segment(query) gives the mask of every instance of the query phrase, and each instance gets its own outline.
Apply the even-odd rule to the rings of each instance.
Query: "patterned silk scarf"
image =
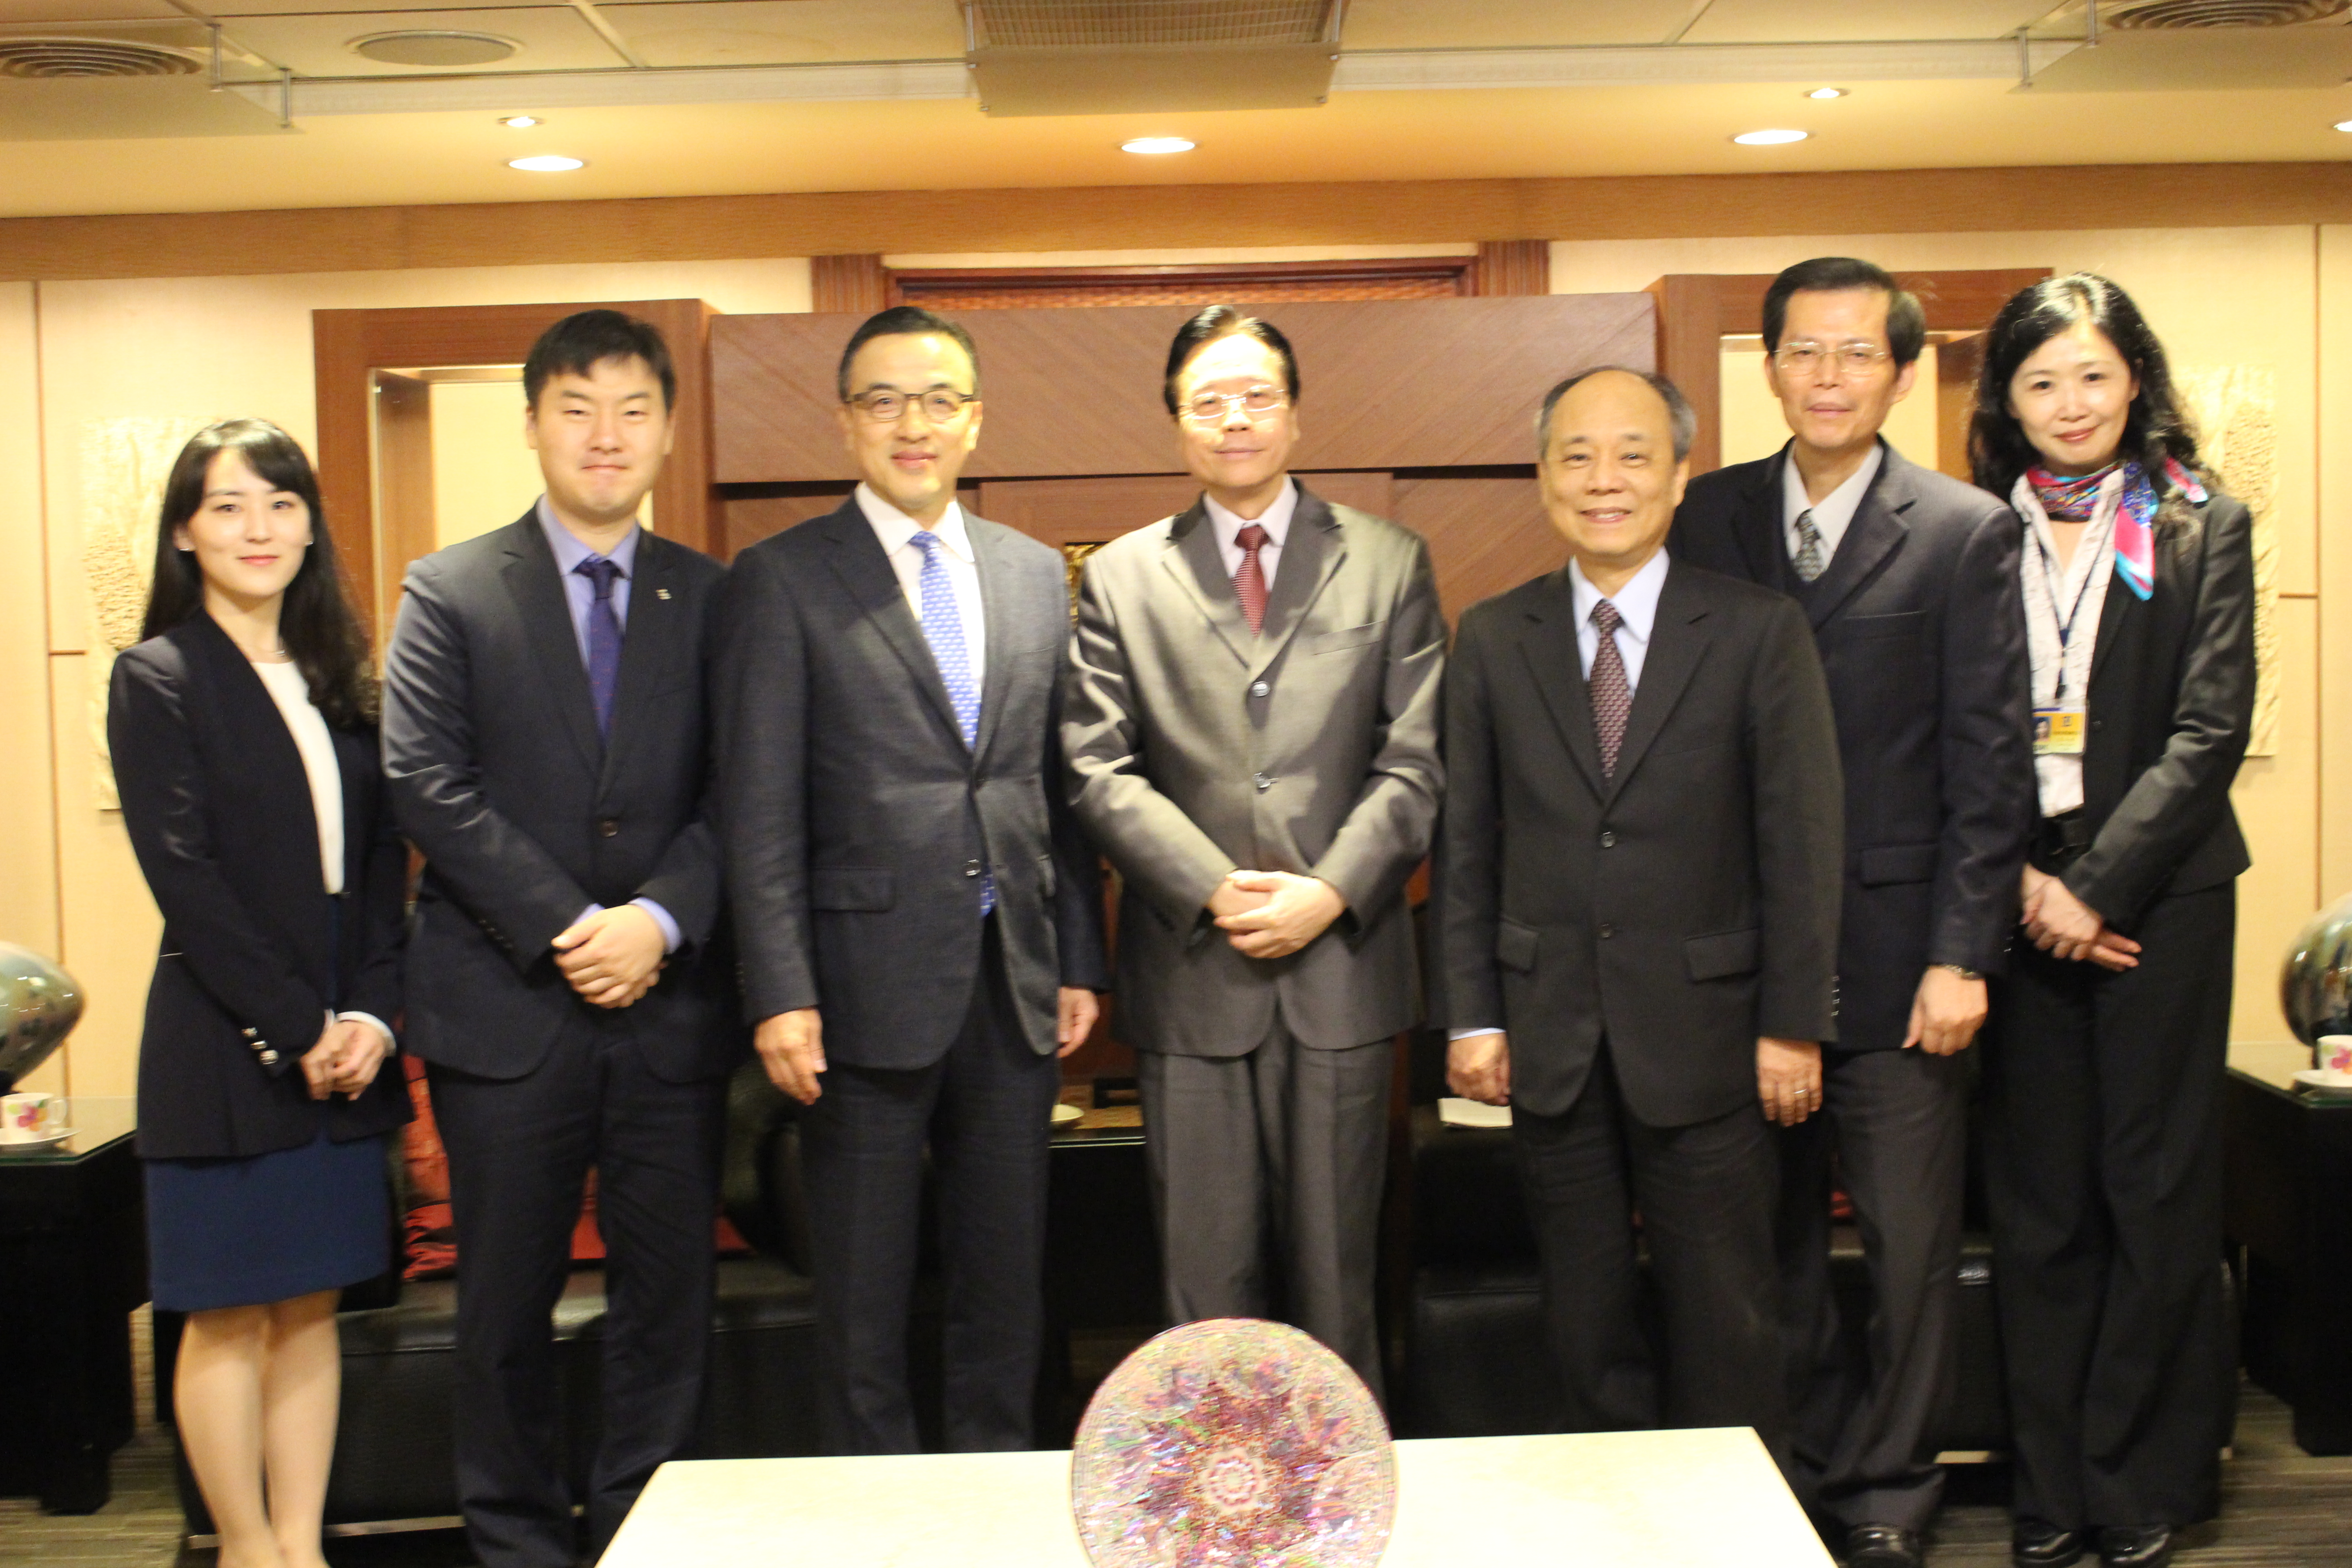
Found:
[[[2143,602],[2152,595],[2154,573],[2153,521],[2159,500],[2140,464],[2114,462],[2093,473],[2078,477],[2059,477],[2036,465],[2025,475],[2048,517],[2054,521],[2086,521],[2095,515],[2101,489],[2120,466],[2123,473],[2123,491],[2116,520],[2115,544],[2117,574]],[[2163,466],[2170,482],[2195,503],[2205,503],[2208,494],[2196,479],[2169,456]]]

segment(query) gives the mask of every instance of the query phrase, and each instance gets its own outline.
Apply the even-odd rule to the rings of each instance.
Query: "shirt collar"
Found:
[[[861,481],[853,494],[862,513],[885,545],[886,552],[894,552],[909,546],[913,535],[924,526],[883,498],[868,485]],[[964,516],[959,503],[951,500],[940,519],[929,528],[953,555],[970,563],[974,559]]]
[[[1237,535],[1241,529],[1254,522],[1266,531],[1268,547],[1281,549],[1297,508],[1298,493],[1296,479],[1286,479],[1280,493],[1259,518],[1244,520],[1204,493],[1202,500],[1221,547],[1238,548]]]
[[[553,552],[560,574],[572,574],[581,563],[595,557],[596,553],[561,523],[543,494],[536,504],[537,518]],[[634,577],[634,560],[642,529],[634,521],[620,542],[603,557],[617,563],[625,579]]]
[[[1670,559],[1663,545],[1616,594],[1606,596],[1619,612],[1624,629],[1643,646],[1650,640]],[[1604,595],[1586,579],[1580,563],[1571,559],[1569,564],[1570,581],[1580,628],[1589,623],[1593,609]]]
[[[1793,441],[1784,451],[1782,465],[1782,521],[1784,529],[1794,527],[1797,518],[1810,509],[1817,525],[1827,534],[1842,534],[1855,514],[1884,462],[1886,447],[1883,438],[1877,439],[1854,473],[1817,503],[1808,499],[1803,480],[1793,457]]]

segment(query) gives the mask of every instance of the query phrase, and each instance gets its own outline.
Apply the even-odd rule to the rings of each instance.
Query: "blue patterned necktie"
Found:
[[[924,558],[919,579],[921,606],[921,626],[953,709],[958,728],[967,748],[975,748],[981,696],[973,675],[963,620],[941,555],[942,542],[935,532],[919,529],[911,535],[911,542],[922,551]],[[996,905],[992,876],[982,873],[980,913],[985,917]]]
[[[623,633],[613,601],[614,584],[624,574],[617,562],[595,555],[573,567],[574,573],[590,580],[594,595],[586,617],[586,667],[600,733],[608,739],[619,674]]]

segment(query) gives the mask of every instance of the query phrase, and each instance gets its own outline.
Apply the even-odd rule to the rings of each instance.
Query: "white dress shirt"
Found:
[[[941,561],[961,616],[975,690],[984,689],[985,627],[978,572],[965,519],[959,504],[950,500],[942,517],[929,531],[942,542]],[[925,551],[912,542],[913,535],[924,527],[861,482],[855,491],[856,502],[884,549],[919,626],[922,617],[921,574],[925,562]]]
[[[1855,472],[1818,502],[1810,500],[1791,447],[1785,451],[1783,463],[1782,503],[1785,545],[1793,562],[1801,544],[1796,524],[1799,517],[1809,510],[1821,537],[1824,567],[1832,559],[1885,458],[1885,444],[1876,441]]]
[[[1273,588],[1284,544],[1297,506],[1298,493],[1296,480],[1286,479],[1281,492],[1262,515],[1255,519],[1242,519],[1205,493],[1202,497],[1228,578],[1237,577],[1246,555],[1237,537],[1240,531],[1253,522],[1265,529],[1267,536],[1258,553],[1260,569],[1269,595]]]
[[[2060,704],[2063,679],[2063,706],[2086,708],[2091,668],[2107,588],[2114,576],[2114,531],[2122,497],[2123,474],[2119,468],[2099,489],[2091,520],[2076,543],[2074,555],[2061,573],[2054,534],[2030,480],[2021,475],[2012,491],[2011,504],[2028,526],[2020,564],[2021,587],[2028,626],[2032,700],[2036,709]],[[2040,809],[2043,816],[2057,816],[2084,805],[2083,756],[2049,753],[2034,757]]]
[[[1669,569],[1669,556],[1661,547],[1616,594],[1606,596],[1618,611],[1622,621],[1614,634],[1630,690],[1637,690],[1656,617],[1659,597]],[[1598,647],[1598,628],[1591,620],[1592,610],[1604,596],[1585,576],[1579,563],[1570,561],[1569,577],[1575,611],[1577,643],[1582,675],[1589,681]],[[1448,1038],[1452,1041],[1502,1032],[1497,1025],[1481,1025],[1449,1028]]]

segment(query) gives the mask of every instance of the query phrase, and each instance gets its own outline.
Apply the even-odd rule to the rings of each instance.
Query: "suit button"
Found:
[[[1616,847],[1617,836],[1611,830],[1602,830],[1599,841],[1601,847],[1606,848]]]
[[[595,828],[599,836],[607,838],[615,837],[620,830],[620,820],[612,816],[596,820]]]
[[[1262,699],[1270,695],[1270,684],[1264,680],[1257,680],[1251,685],[1249,691],[1253,698]]]
[[[1616,928],[1611,923],[1604,922],[1598,927],[1598,935],[1602,939],[1612,939],[1616,933]]]
[[[982,868],[981,862],[975,859],[965,862],[963,868],[963,875],[967,878],[976,878],[982,875]]]
[[[258,1037],[257,1028],[252,1027],[247,1027],[242,1031],[243,1037],[248,1040],[253,1040]]]
[[[260,1051],[257,1060],[266,1067],[273,1066],[277,1063],[278,1057],[278,1053],[273,1049],[265,1049]]]
[[[1262,772],[1254,775],[1254,784],[1256,790],[1263,793],[1270,789],[1274,781],[1271,777]]]

